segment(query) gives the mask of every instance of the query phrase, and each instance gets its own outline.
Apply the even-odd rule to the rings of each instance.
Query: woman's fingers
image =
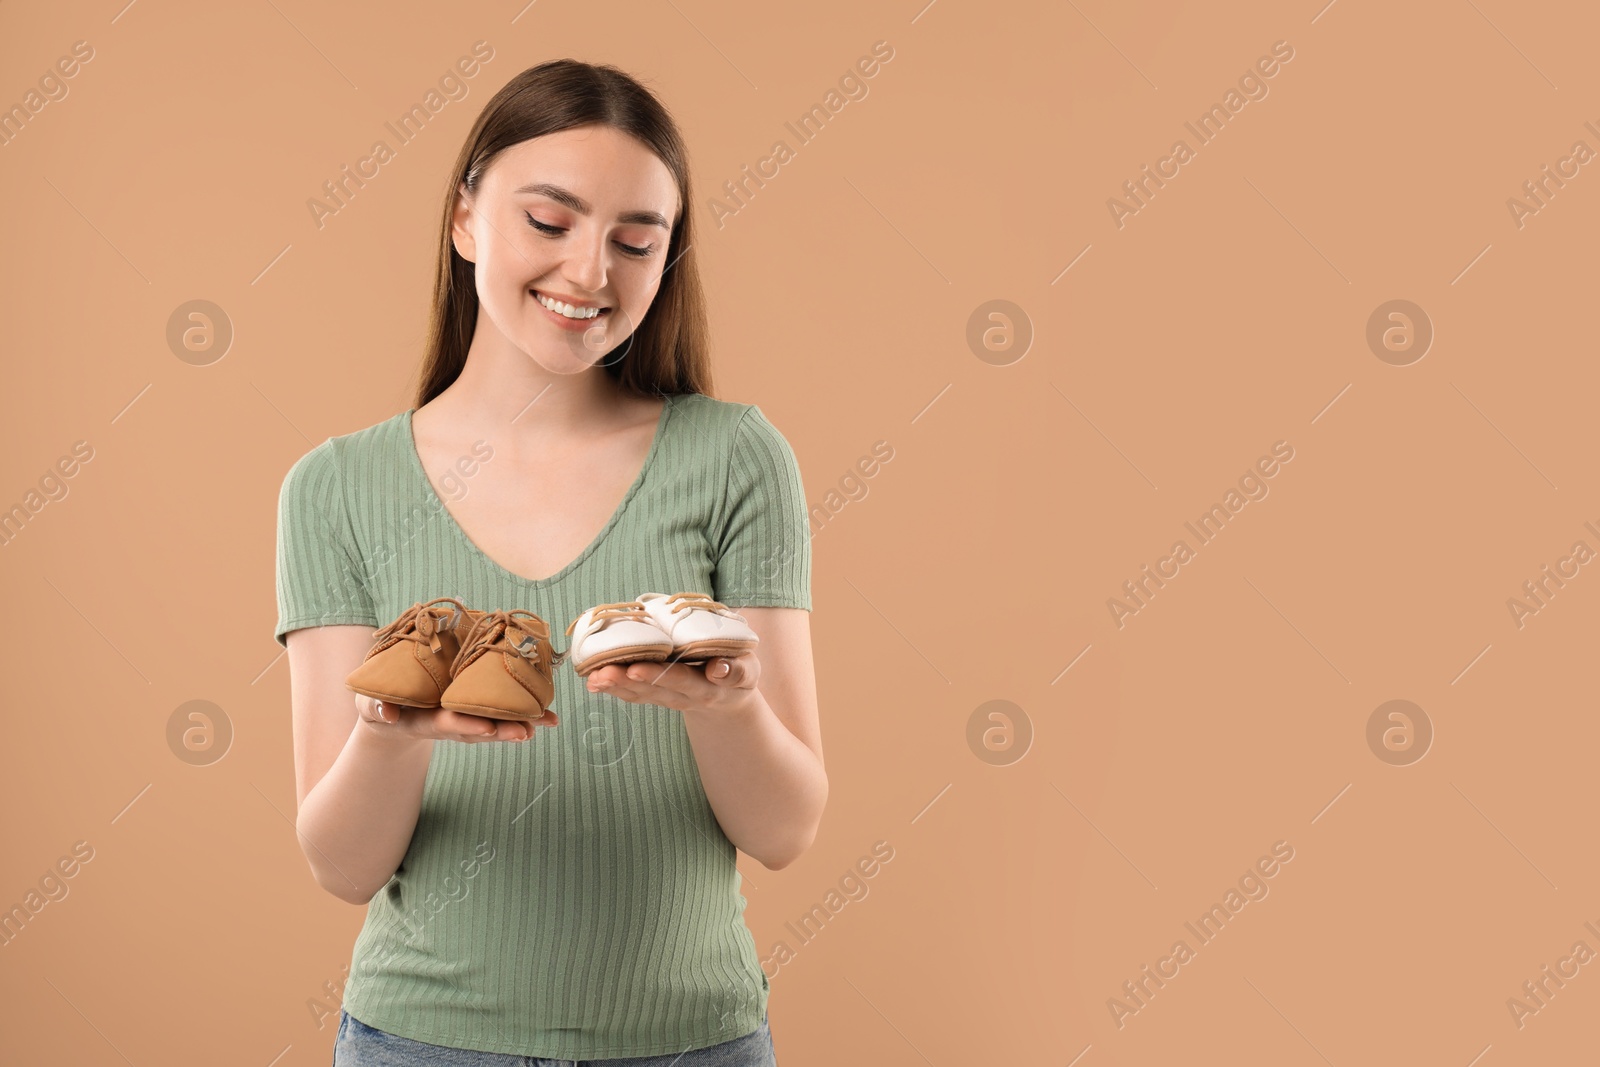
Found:
[[[759,658],[753,653],[748,652],[732,657],[718,657],[705,664],[705,679],[715,685],[737,688],[749,688],[754,686],[759,677],[760,663]]]
[[[760,672],[759,660],[751,651],[732,657],[715,657],[702,665],[675,662],[661,663],[654,662],[610,665],[591,674],[588,679],[590,692],[607,693],[627,702],[652,704],[680,710],[723,705],[744,699],[756,685]]]
[[[703,699],[708,686],[714,690],[732,688],[753,688],[760,674],[759,660],[753,652],[745,652],[733,657],[714,657],[701,666],[672,663],[663,664],[653,663],[623,665],[617,681],[608,686],[609,678],[602,678],[596,689],[613,691],[620,686],[636,694],[642,690],[667,690],[691,699]]]
[[[471,742],[480,741],[521,741],[530,739],[535,725],[544,725],[543,720],[523,721],[498,720],[440,708],[436,713],[436,725],[442,732],[455,735],[454,739]]]
[[[532,720],[501,720],[458,712],[441,707],[425,708],[410,708],[364,696],[357,696],[358,717],[376,730],[400,733],[404,716],[409,718],[404,735],[419,739],[453,740],[465,742],[490,741],[524,741],[531,738],[535,727],[550,727],[559,724],[559,719],[554,712],[548,711],[540,718]]]
[[[456,735],[461,740],[486,739],[495,736],[497,732],[495,722],[485,718],[441,708],[436,714],[436,724],[441,731]]]
[[[391,725],[398,724],[400,720],[400,710],[398,706],[380,701],[365,695],[357,695],[356,702],[359,718],[367,722],[382,725]]]

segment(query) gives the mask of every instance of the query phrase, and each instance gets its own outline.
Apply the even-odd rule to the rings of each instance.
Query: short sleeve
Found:
[[[374,609],[363,575],[362,558],[346,508],[344,489],[331,438],[302,456],[288,471],[280,491],[277,522],[277,587],[278,619],[274,638],[286,648],[286,632],[302,627],[342,624],[378,625]]]
[[[808,512],[798,463],[789,444],[756,405],[749,406],[736,425],[732,436],[725,498],[715,539],[716,562],[713,574],[714,598],[733,608],[763,606],[812,609],[810,586],[811,552]]]

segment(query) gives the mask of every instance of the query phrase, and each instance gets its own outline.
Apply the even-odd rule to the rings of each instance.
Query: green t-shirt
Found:
[[[556,667],[553,705],[562,722],[522,744],[435,742],[415,832],[396,874],[371,900],[354,952],[343,1008],[381,1030],[433,1044],[535,1057],[585,1059],[675,1054],[735,1039],[760,1027],[770,988],[746,924],[736,853],[707,800],[680,712],[588,691],[567,660]],[[411,432],[411,411],[317,445],[294,464],[283,481],[278,511],[278,641],[295,628],[333,624],[385,625],[415,603],[450,594],[476,610],[526,609],[545,619],[560,651],[568,624],[589,607],[652,592],[702,591],[729,605],[811,608],[808,516],[799,468],[787,441],[756,406],[684,393],[668,398],[643,468],[607,525],[573,562],[543,581],[515,575],[484,555],[451,516],[424,473]],[[477,463],[494,463],[495,433],[488,427],[446,495],[470,492]]]

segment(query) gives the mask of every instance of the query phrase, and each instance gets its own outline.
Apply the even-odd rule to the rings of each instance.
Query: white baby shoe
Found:
[[[573,636],[567,652],[571,659],[574,671],[580,678],[612,663],[659,662],[666,660],[673,653],[673,640],[637,600],[595,606],[585,611],[567,627],[566,634]]]
[[[760,639],[743,617],[725,605],[703,594],[691,592],[681,592],[670,595],[652,592],[640,595],[636,601],[671,642],[670,658],[675,662],[702,663],[714,657],[732,657],[753,649]]]

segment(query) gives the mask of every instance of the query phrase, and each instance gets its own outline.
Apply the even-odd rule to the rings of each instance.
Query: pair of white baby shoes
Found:
[[[682,592],[669,595],[651,591],[629,601],[598,605],[585,611],[567,627],[566,634],[573,636],[567,652],[579,678],[612,663],[661,662],[703,663],[715,657],[732,657],[754,648],[760,640],[743,617],[725,605],[702,593]]]

